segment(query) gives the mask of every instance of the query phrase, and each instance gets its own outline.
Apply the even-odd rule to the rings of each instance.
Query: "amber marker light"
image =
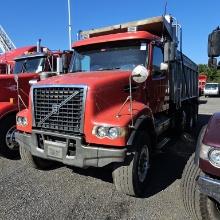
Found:
[[[14,104],[14,98],[10,98],[10,104]]]

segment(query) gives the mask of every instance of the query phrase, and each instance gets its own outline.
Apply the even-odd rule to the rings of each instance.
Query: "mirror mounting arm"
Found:
[[[130,105],[130,109],[131,123],[130,128],[133,128],[134,127],[133,114],[133,105],[132,90],[132,75],[130,75],[129,80],[129,91],[130,89],[129,94]]]

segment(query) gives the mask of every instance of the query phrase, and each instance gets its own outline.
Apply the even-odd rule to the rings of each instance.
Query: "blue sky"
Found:
[[[17,47],[35,44],[38,38],[43,39],[43,45],[47,46],[51,49],[68,49],[68,29],[67,0],[9,0],[5,1],[1,1],[0,23],[5,29]],[[98,27],[125,22],[156,16],[163,14],[166,0],[108,0],[71,0],[71,4],[73,32],[74,39],[78,30],[85,30]],[[206,0],[184,0],[180,1],[174,0],[167,0],[167,11],[177,18],[183,29],[183,49],[184,53],[197,63],[207,63],[207,36],[212,30],[220,24],[220,0],[214,0],[210,1]]]

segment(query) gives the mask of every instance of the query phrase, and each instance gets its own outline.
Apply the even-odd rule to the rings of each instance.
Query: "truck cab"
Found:
[[[172,128],[177,131],[184,129],[186,124],[191,125],[195,124],[198,107],[198,76],[197,65],[187,57],[177,50],[175,30],[171,20],[164,17],[157,17],[138,21],[80,32],[80,39],[73,43],[74,55],[71,62],[68,74],[47,79],[36,84],[31,89],[29,107],[17,114],[17,126],[16,139],[19,143],[21,157],[24,162],[36,168],[43,169],[50,167],[52,161],[58,161],[64,164],[83,168],[112,166],[113,170],[112,174],[116,188],[120,191],[129,195],[139,196],[143,193],[148,176],[151,155],[164,143],[163,135]]]
[[[17,112],[27,107],[29,98],[29,92],[31,85],[37,82],[37,81],[45,79],[49,77],[64,73],[62,62],[62,57],[65,56],[69,61],[72,54],[72,52],[66,51],[51,51],[47,48],[39,46],[31,46],[27,47],[19,48],[14,51],[7,52],[9,53],[4,56],[8,59],[7,61],[9,64],[9,57],[11,65],[10,73],[7,72],[0,74],[0,93],[2,94],[0,98],[0,130],[2,131],[0,135],[1,144],[0,145],[0,152],[5,155],[10,156],[17,155],[18,151],[18,144],[14,138],[14,133],[16,129],[15,122]],[[3,70],[8,70],[5,66]]]

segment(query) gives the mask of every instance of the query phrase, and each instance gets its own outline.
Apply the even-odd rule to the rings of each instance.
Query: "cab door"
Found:
[[[160,44],[151,44],[151,55],[152,53],[150,64],[150,83],[148,93],[150,94],[149,99],[149,103],[153,113],[161,112],[169,109],[169,104],[168,96],[169,98],[168,91],[168,75],[167,71],[163,71],[160,69],[161,63],[165,62],[164,61],[164,57],[163,48]]]

